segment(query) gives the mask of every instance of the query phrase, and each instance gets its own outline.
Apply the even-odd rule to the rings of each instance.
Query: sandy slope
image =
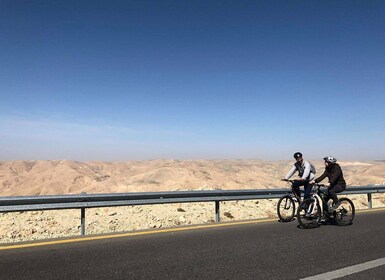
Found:
[[[0,196],[61,194],[78,193],[98,193],[152,191],[198,189],[238,189],[271,188],[282,187],[282,182],[278,181],[291,169],[292,162],[286,161],[267,162],[254,160],[190,161],[164,160],[156,160],[152,161],[100,162],[54,161],[16,161],[0,162]],[[384,184],[385,180],[385,163],[377,162],[341,162],[348,185]],[[312,161],[318,169],[317,175],[321,174],[324,168],[321,161]]]
[[[285,175],[291,167],[292,162],[287,161],[269,162],[250,160],[204,161],[189,161],[158,160],[154,161],[106,162],[46,161],[26,161],[0,162],[0,191],[2,196],[80,193],[97,193],[175,190],[197,189],[240,189],[285,187],[279,179]],[[88,234],[145,229],[214,222],[214,203],[186,203],[180,204],[90,209],[86,210]],[[79,235],[80,214],[78,210],[64,210],[62,211],[40,211],[17,213],[0,214],[0,243],[6,243],[56,237]],[[277,200],[262,200],[258,201],[221,202],[221,216],[223,221],[252,219],[264,217],[276,217],[275,209]],[[385,163],[377,162],[341,162],[348,185],[384,184],[385,180]],[[367,208],[366,195],[352,197],[357,208]],[[374,195],[374,207],[385,207],[385,196]],[[322,162],[312,161],[317,168],[319,176],[322,172]]]

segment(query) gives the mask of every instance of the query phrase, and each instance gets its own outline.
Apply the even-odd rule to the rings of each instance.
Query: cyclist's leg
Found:
[[[302,184],[303,183],[299,181],[295,181],[292,183],[293,189],[298,198],[301,200],[301,197],[300,188],[299,188]]]
[[[328,203],[331,198],[329,191],[331,189],[327,189],[325,192],[324,201],[326,206],[328,206]]]
[[[337,193],[344,191],[346,186],[341,184],[338,184],[334,186],[330,188],[329,188],[328,192],[330,197],[332,198],[334,207],[335,206],[338,205],[338,200]]]
[[[304,195],[304,199],[310,198],[311,191],[312,189],[312,185],[308,183],[310,182],[308,181],[304,181],[304,191],[305,191]]]
[[[303,181],[304,191],[304,200],[308,199],[309,198],[310,198],[312,187],[312,185],[308,183],[310,182],[308,181]],[[309,205],[309,203],[307,203],[306,206],[307,208]]]

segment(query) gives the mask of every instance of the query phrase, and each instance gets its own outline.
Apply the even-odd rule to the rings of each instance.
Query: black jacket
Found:
[[[346,183],[344,179],[342,170],[340,166],[336,163],[327,167],[322,175],[316,179],[315,180],[316,183],[320,182],[327,177],[328,177],[331,187],[336,186],[334,185],[340,184],[346,186]]]

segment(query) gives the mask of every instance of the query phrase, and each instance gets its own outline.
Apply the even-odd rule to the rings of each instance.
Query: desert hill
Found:
[[[152,191],[166,191],[196,189],[230,189],[281,188],[285,185],[279,180],[291,169],[292,161],[229,160],[163,160],[112,162],[81,162],[65,160],[61,161],[0,161],[0,196],[39,195],[91,193],[143,192]],[[348,185],[385,184],[385,162],[340,162]],[[316,166],[317,172],[316,176],[321,175],[324,169],[322,161],[310,161]]]
[[[217,189],[283,188],[285,184],[279,180],[286,175],[293,163],[292,161],[279,161],[273,162],[253,160],[205,160],[199,161],[156,160],[152,161],[102,162],[51,161],[0,161],[0,196],[33,195],[91,193],[132,192],[143,191],[162,191],[196,189]],[[185,225],[214,223],[213,203],[177,203],[175,204],[127,206],[118,207],[87,209],[87,234],[128,231]],[[0,214],[0,244],[22,241],[79,235],[79,209],[69,210],[35,211],[4,213]],[[231,201],[221,203],[221,220],[226,221],[276,217],[277,198],[270,200],[244,201]],[[385,184],[385,162],[341,162],[348,185]],[[365,195],[352,195],[357,210],[367,208],[367,199]],[[383,195],[373,195],[373,207],[385,207],[385,200]],[[311,161],[317,168],[317,175],[322,175],[323,163],[319,161]]]

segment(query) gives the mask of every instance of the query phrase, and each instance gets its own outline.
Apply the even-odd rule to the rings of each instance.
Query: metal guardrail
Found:
[[[85,236],[85,208],[92,208],[139,205],[162,204],[177,203],[200,202],[215,202],[215,221],[220,223],[220,201],[248,200],[269,199],[278,198],[287,193],[289,189],[254,189],[252,190],[222,190],[200,191],[151,192],[127,193],[105,194],[88,194],[66,195],[32,196],[0,197],[0,212],[15,212],[26,211],[49,210],[76,209],[81,209],[81,234]],[[368,208],[372,208],[372,193],[385,193],[385,186],[370,185],[372,186],[348,186],[347,190],[343,192],[343,195],[360,194],[367,194],[368,198]]]

